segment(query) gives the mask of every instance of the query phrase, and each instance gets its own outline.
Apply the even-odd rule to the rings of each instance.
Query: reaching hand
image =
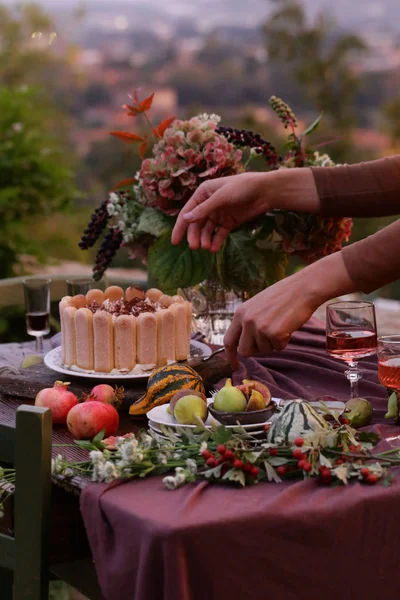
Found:
[[[244,173],[238,175],[225,177],[207,181],[200,185],[191,198],[180,212],[172,234],[172,243],[178,245],[184,237],[186,230],[190,249],[195,250],[200,247],[216,252],[220,249],[224,241],[232,230],[244,223],[269,210],[267,199],[266,188],[271,174],[261,173]]]

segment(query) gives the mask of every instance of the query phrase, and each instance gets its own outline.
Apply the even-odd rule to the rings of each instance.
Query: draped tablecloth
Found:
[[[262,483],[242,489],[200,482],[172,491],[165,490],[160,477],[126,483],[114,487],[101,484],[89,484],[81,495],[81,507],[101,586],[107,600],[300,600],[367,599],[372,600],[397,598],[398,548],[400,544],[400,473],[389,488],[352,483],[346,487],[323,488],[314,480],[281,483]],[[236,383],[246,376],[266,382],[275,397],[312,399],[328,394],[342,400],[348,399],[349,385],[343,376],[344,364],[326,355],[324,331],[320,323],[313,319],[302,330],[294,335],[288,349],[268,357],[242,360],[240,370],[233,376]],[[383,424],[383,413],[387,405],[387,394],[377,380],[376,357],[362,360],[364,374],[359,393],[372,401],[375,411],[373,428],[383,436],[382,448],[400,444],[400,428]]]

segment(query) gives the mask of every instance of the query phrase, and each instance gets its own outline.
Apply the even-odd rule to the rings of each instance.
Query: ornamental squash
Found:
[[[173,364],[167,366],[161,367],[153,371],[149,378],[147,386],[146,394],[130,406],[129,415],[140,417],[156,406],[162,405],[169,402],[176,392],[182,389],[191,389],[205,394],[205,390],[201,376],[193,369],[186,365]]]
[[[291,443],[297,438],[309,432],[315,432],[324,430],[329,428],[328,424],[322,416],[308,403],[299,399],[300,400],[294,400],[286,404],[281,412],[274,419],[267,433],[267,441],[271,443],[275,443],[280,439],[287,443]]]

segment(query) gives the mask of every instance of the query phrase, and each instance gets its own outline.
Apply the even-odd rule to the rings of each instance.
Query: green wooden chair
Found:
[[[52,424],[51,413],[48,409],[25,405],[18,407],[16,415],[16,428],[0,424],[0,461],[15,466],[16,472],[16,489],[14,505],[14,538],[0,533],[0,596],[2,600],[48,600],[48,547],[50,519],[51,469]]]

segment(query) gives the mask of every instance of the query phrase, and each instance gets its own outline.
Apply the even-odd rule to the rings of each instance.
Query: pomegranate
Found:
[[[68,414],[67,421],[67,425],[69,430],[75,439],[91,439],[104,429],[105,431],[105,437],[115,435],[119,426],[119,415],[115,408],[109,404],[96,401],[90,401],[78,404],[72,408]]]
[[[117,410],[121,405],[125,396],[123,387],[115,386],[115,389],[107,384],[99,384],[92,389],[89,395],[84,394],[83,397],[84,401],[96,401],[113,405]]]
[[[71,392],[67,389],[70,384],[69,382],[55,381],[53,388],[46,388],[41,390],[36,396],[34,405],[48,408],[51,410],[53,423],[58,424],[66,424],[69,411],[78,404],[78,398]]]

